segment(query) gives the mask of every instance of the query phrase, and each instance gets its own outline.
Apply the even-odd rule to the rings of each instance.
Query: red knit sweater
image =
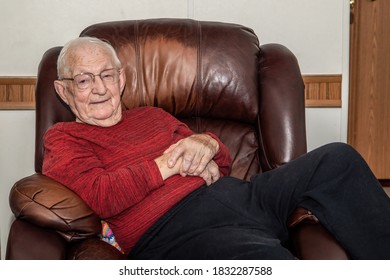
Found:
[[[123,119],[116,125],[109,127],[100,127],[75,122],[59,123],[50,128],[44,137],[45,149],[43,168],[43,174],[48,176],[67,186],[75,192],[103,219],[109,223],[121,248],[128,253],[145,231],[173,206],[189,193],[205,183],[200,177],[182,177],[178,175],[173,176],[163,181],[154,159],[159,156],[172,144],[194,133],[188,127],[161,109],[150,107],[142,107],[123,112]],[[229,172],[231,160],[228,150],[215,136],[211,134],[219,143],[220,148],[214,159],[220,168],[221,175],[225,175]]]

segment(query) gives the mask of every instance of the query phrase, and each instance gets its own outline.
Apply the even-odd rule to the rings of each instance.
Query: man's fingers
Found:
[[[210,161],[210,162],[207,167],[210,174],[211,174],[212,180],[213,182],[217,181],[220,177],[220,174],[218,166],[214,161]]]
[[[195,175],[198,175],[205,170],[206,167],[207,169],[207,166],[211,161],[212,160],[208,155],[204,155],[200,160],[200,161],[193,164],[193,169],[192,173]]]
[[[164,153],[170,153],[170,156],[167,162],[169,168],[172,168],[176,163],[179,158],[182,157],[182,162],[181,173],[187,173],[187,175],[195,175],[197,176],[203,172],[210,161],[218,150],[218,142],[208,135],[204,134],[196,134],[183,139],[179,141],[175,144],[170,146]]]
[[[191,170],[193,169],[193,165],[197,163],[194,161],[195,155],[196,154],[190,153],[186,153],[185,155],[184,153],[182,164],[182,171],[186,173],[192,174]]]
[[[173,145],[166,150],[166,152],[169,151],[170,153],[170,155],[167,162],[168,166],[168,167],[172,168],[176,163],[178,159],[182,156],[185,150],[184,149],[182,146],[175,144],[177,145]],[[185,159],[183,157],[183,163]]]
[[[195,155],[193,159],[192,158],[191,166],[188,171],[190,173],[194,175],[199,175],[205,169],[207,165],[212,159],[214,155],[211,149],[206,148],[208,147],[202,146],[197,150]]]
[[[180,143],[181,140],[177,142],[178,143],[173,144],[167,149],[162,153],[165,154],[169,153],[174,150],[176,146]]]
[[[217,181],[220,177],[219,169],[217,165],[214,161],[210,161],[210,162],[206,167],[203,172],[200,173],[199,176],[200,177],[204,180],[207,185],[208,186]]]
[[[207,169],[199,175],[201,176],[199,177],[203,177],[202,178],[205,182],[208,187],[212,182],[212,178],[210,173]]]

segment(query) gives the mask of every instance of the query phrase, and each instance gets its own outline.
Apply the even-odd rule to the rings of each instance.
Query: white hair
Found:
[[[58,78],[63,78],[63,75],[69,72],[71,66],[68,60],[68,55],[72,50],[84,45],[88,45],[93,44],[107,51],[111,56],[113,60],[114,65],[117,69],[121,68],[121,63],[114,48],[107,42],[94,37],[79,37],[72,40],[65,44],[60,53],[57,62],[57,72]]]

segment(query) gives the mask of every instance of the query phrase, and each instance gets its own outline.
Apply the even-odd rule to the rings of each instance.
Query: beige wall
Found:
[[[97,22],[116,20],[169,17],[190,18],[202,20],[222,21],[239,23],[253,28],[262,43],[278,42],[287,45],[297,56],[303,74],[342,74],[347,77],[348,73],[348,17],[349,13],[347,0],[174,0],[117,0],[113,1],[103,0],[28,0],[0,0],[0,37],[3,41],[0,45],[0,76],[35,76],[38,63],[44,51],[53,46],[62,45],[68,40],[77,36],[84,27]],[[8,193],[14,182],[22,177],[33,173],[33,155],[35,115],[33,111],[0,111],[0,205],[1,257],[4,258],[9,226],[13,217],[8,205]],[[343,83],[343,109],[307,109],[307,122],[309,149],[334,141],[345,141],[348,83]]]
[[[310,73],[322,74],[329,73],[341,73],[342,44],[343,4],[343,0],[189,0],[117,0],[113,1],[103,0],[86,0],[82,1],[74,0],[65,1],[57,0],[0,0],[0,12],[1,26],[0,33],[5,40],[0,45],[0,75],[35,75],[37,65],[43,52],[49,47],[63,44],[70,39],[77,36],[83,28],[93,23],[105,21],[154,17],[189,17],[202,20],[224,21],[239,23],[252,27],[258,35],[262,43],[275,42],[287,45],[299,57],[303,74]]]

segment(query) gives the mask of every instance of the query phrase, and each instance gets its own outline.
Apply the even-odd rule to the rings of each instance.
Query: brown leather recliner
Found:
[[[187,124],[196,132],[210,131],[219,136],[229,149],[233,159],[232,176],[247,179],[254,174],[268,171],[290,161],[306,152],[305,110],[304,103],[304,85],[296,58],[286,47],[276,44],[259,45],[258,38],[251,29],[240,25],[214,22],[204,22],[187,19],[150,19],[151,20],[109,22],[93,25],[82,31],[81,36],[91,36],[105,39],[115,47],[126,71],[127,82],[122,100],[125,109],[148,105],[161,107]],[[10,193],[10,206],[16,218],[10,229],[6,259],[121,259],[126,257],[99,237],[101,226],[99,217],[76,195],[64,186],[41,174],[43,155],[42,138],[47,129],[57,122],[73,121],[74,117],[68,107],[62,103],[55,93],[53,82],[56,78],[56,60],[62,47],[55,47],[45,53],[39,66],[36,93],[36,133],[35,174],[21,180],[14,185]],[[303,259],[332,259],[347,258],[347,255],[337,242],[312,214],[304,209],[296,209],[288,223],[291,230],[291,243],[287,244],[297,257]]]

